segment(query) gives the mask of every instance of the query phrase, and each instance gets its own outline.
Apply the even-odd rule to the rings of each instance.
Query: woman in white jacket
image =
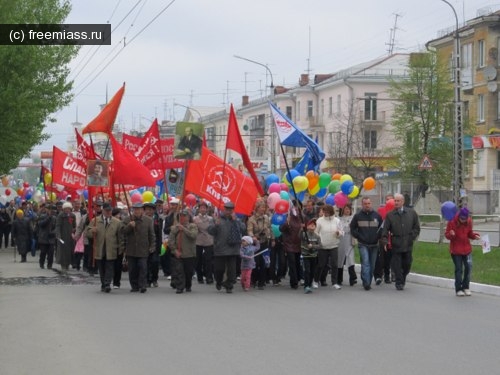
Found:
[[[316,287],[317,283],[320,282],[322,286],[327,286],[326,279],[328,272],[328,265],[330,266],[332,286],[336,289],[341,289],[341,286],[337,283],[338,265],[338,250],[341,233],[340,220],[334,216],[334,208],[330,205],[324,205],[322,209],[324,215],[316,220],[316,233],[320,236],[322,246],[318,251],[318,263],[315,274],[313,287]]]
[[[357,283],[357,276],[355,270],[355,261],[353,241],[355,241],[351,235],[350,230],[350,223],[353,217],[352,206],[350,203],[340,209],[339,216],[341,231],[341,237],[339,245],[338,258],[338,274],[337,283],[342,286],[343,278],[343,268],[344,264],[347,266],[349,275],[349,284],[352,286]]]

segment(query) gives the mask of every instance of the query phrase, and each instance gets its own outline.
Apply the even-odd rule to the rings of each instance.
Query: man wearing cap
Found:
[[[47,260],[47,269],[52,269],[56,234],[55,236],[56,220],[55,214],[56,210],[55,205],[48,205],[40,210],[40,214],[37,223],[37,232],[38,244],[40,249],[39,264],[42,269],[45,267],[45,260]]]
[[[131,287],[131,292],[139,292],[144,293],[148,290],[146,289],[147,281],[147,259],[150,253],[154,252],[155,248],[155,237],[152,219],[144,214],[143,203],[134,203],[132,210],[132,215],[124,219],[123,224],[124,224],[125,244],[126,242],[125,251],[129,267],[129,280]]]
[[[114,271],[114,264],[118,255],[124,251],[124,239],[122,231],[122,224],[120,220],[112,216],[112,207],[108,202],[103,205],[102,215],[93,218],[90,222],[86,230],[86,234],[87,238],[92,238],[95,242],[95,257],[101,281],[101,291],[108,293],[111,291],[111,283],[113,279]]]
[[[206,202],[202,201],[198,207],[198,214],[193,218],[193,222],[197,225],[198,231],[196,242],[196,271],[198,283],[204,284],[204,275],[207,284],[213,284],[213,260],[214,240],[212,235],[208,233],[208,227],[214,224],[214,220],[212,216],[208,215],[208,206]]]
[[[237,258],[240,254],[241,240],[246,231],[245,225],[238,220],[234,210],[235,207],[233,202],[226,202],[224,205],[224,211],[220,218],[212,225],[208,226],[208,233],[214,236],[214,273],[217,291],[224,287],[227,293],[232,293],[233,286],[236,282],[236,266]],[[223,280],[225,274],[227,279]]]
[[[383,225],[382,243],[387,250],[388,237],[390,232],[393,255],[392,253],[391,267],[395,274],[395,285],[397,290],[403,290],[405,286],[406,278],[411,269],[413,244],[419,235],[420,231],[420,227],[418,215],[412,208],[404,207],[404,196],[401,194],[394,194],[394,210],[388,212]]]
[[[177,295],[183,293],[184,288],[186,292],[191,292],[192,282],[196,257],[196,240],[198,232],[198,226],[191,222],[191,218],[188,210],[183,210],[179,212],[178,220],[171,228],[169,239],[169,247],[171,258],[172,284],[175,286]]]
[[[149,217],[153,220],[153,225],[155,236],[155,248],[154,252],[150,253],[148,257],[148,268],[147,279],[148,287],[158,287],[158,276],[159,272],[160,256],[162,241],[162,235],[161,230],[162,226],[162,222],[159,216],[156,211],[156,205],[153,203],[145,203],[144,205],[145,215]]]
[[[74,236],[76,229],[76,218],[72,211],[72,204],[69,202],[64,202],[62,206],[62,212],[57,215],[56,222],[56,231],[57,247],[56,260],[61,266],[63,272],[67,271],[72,261],[72,256],[75,245]]]

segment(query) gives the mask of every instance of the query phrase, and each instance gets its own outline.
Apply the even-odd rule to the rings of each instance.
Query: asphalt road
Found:
[[[499,370],[498,349],[500,342],[500,297],[481,293],[459,298],[448,288],[409,283],[404,291],[396,291],[393,285],[380,285],[367,292],[358,285],[337,291],[330,287],[322,287],[309,296],[285,286],[243,292],[238,286],[233,294],[217,292],[213,286],[194,284],[192,293],[176,295],[165,278],[161,278],[159,288],[151,289],[145,294],[130,293],[125,273],[123,288],[104,295],[94,281],[65,285],[51,283],[44,285],[30,283],[18,286],[0,285],[0,375],[64,374],[202,374],[206,375],[269,374],[385,374],[441,374],[497,374]],[[0,257],[0,279],[17,267],[32,268],[34,274],[56,272],[38,269],[36,263],[14,264],[10,258]]]

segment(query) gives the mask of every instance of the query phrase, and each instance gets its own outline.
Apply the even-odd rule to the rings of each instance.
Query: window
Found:
[[[456,72],[455,68],[455,64],[454,53],[450,54],[449,65],[450,77],[450,81],[453,82],[455,81]]]
[[[300,101],[297,101],[296,113],[297,119],[298,120],[300,120],[301,111],[300,110]]]
[[[371,130],[368,130],[364,131],[364,148],[367,149],[376,149],[377,147],[377,131]]]
[[[483,40],[479,40],[478,43],[478,67],[484,67],[485,65],[485,41]]]
[[[307,114],[308,118],[314,117],[313,116],[313,102],[312,100],[308,100],[307,103]]]
[[[472,68],[473,64],[472,59],[472,43],[468,43],[463,45],[462,46],[462,53],[460,57],[461,59],[461,79],[463,86],[472,86],[473,82]]]
[[[292,106],[286,106],[286,116],[290,119],[292,119]]]
[[[377,103],[376,99],[377,95],[376,93],[365,93],[365,97],[364,110],[365,110],[364,117],[365,120],[376,120],[377,118]]]
[[[485,117],[485,100],[484,95],[480,94],[477,98],[477,122],[484,122],[485,120],[484,115]]]
[[[341,94],[337,95],[337,115],[340,116],[341,114],[341,95],[339,95]]]
[[[485,165],[484,154],[484,150],[476,150],[475,170],[475,177],[484,177],[485,173]]]
[[[251,143],[253,143],[253,147],[251,149],[251,156],[253,157],[260,158],[264,157],[265,144],[264,139],[256,139]]]
[[[329,116],[332,116],[333,112],[333,102],[332,97],[329,97],[329,101],[328,106],[329,104],[328,112]]]
[[[320,101],[320,115],[322,119],[324,115],[324,100],[323,97]]]

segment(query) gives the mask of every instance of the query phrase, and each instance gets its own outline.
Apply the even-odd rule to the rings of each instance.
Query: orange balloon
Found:
[[[17,193],[19,196],[23,196],[24,192],[24,189],[23,188],[19,188],[17,191]]]
[[[308,189],[313,189],[315,186],[319,184],[319,176],[316,175],[309,179]]]
[[[315,172],[312,170],[308,171],[307,171],[305,175],[309,181],[310,180],[315,176]]]
[[[343,175],[339,173],[335,173],[332,177],[332,180],[340,180],[342,176]]]
[[[376,182],[374,178],[372,177],[367,177],[363,182],[363,189],[369,191],[367,190],[371,190],[376,187]]]

